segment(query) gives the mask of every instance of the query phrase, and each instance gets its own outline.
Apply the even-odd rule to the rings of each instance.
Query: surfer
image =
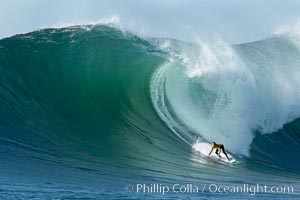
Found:
[[[215,147],[216,149],[215,153],[221,158],[220,153],[221,153],[221,149],[227,158],[229,162],[230,160],[226,152],[223,144],[218,144],[214,142],[213,141],[212,146],[209,154],[209,156]]]

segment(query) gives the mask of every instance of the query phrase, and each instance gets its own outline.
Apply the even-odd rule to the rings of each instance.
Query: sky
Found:
[[[107,19],[113,19],[120,24],[123,28],[143,36],[152,37],[163,37],[174,38],[189,41],[193,41],[197,38],[204,38],[213,35],[217,35],[232,44],[243,43],[262,39],[272,34],[277,28],[286,24],[292,24],[299,21],[300,17],[300,0],[117,0],[28,0],[12,0],[1,2],[0,11],[0,38],[7,37],[20,33],[24,33],[43,28],[52,27],[59,27],[78,24],[86,24],[98,22]]]

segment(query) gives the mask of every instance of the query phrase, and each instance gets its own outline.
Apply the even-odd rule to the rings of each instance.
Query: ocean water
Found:
[[[260,41],[235,45],[228,45],[222,41],[192,43],[165,38],[143,38],[113,26],[99,25],[88,25],[53,29],[45,29],[0,40],[0,199],[221,199],[299,199],[300,157],[300,40],[294,35],[275,35]],[[239,160],[240,164],[230,164],[205,156],[206,148],[213,141],[224,144],[225,148],[233,158]]]

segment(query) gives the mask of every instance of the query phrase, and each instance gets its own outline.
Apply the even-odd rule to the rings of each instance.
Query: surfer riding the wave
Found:
[[[214,148],[216,148],[215,154],[216,153],[221,159],[220,152],[221,154],[221,149],[227,158],[229,162],[231,160],[228,156],[226,152],[223,144],[218,144],[214,142],[213,141],[211,149],[209,153],[209,155],[211,154]]]

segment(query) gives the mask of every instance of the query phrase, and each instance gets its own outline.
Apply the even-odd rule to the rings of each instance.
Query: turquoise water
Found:
[[[288,194],[259,193],[254,196],[264,199],[277,198],[297,199],[299,194],[299,184],[300,104],[299,43],[297,38],[282,35],[251,43],[229,46],[220,41],[210,44],[203,43],[195,44],[170,39],[154,38],[145,39],[113,27],[99,25],[95,26],[86,25],[54,29],[45,29],[0,40],[0,176],[0,197],[10,199],[18,198],[31,199],[89,198],[94,199],[143,199],[147,198],[168,199],[185,198],[189,199],[208,198],[246,199],[252,196],[248,193],[238,193],[220,194],[206,190],[197,193],[171,192],[167,194],[131,191],[127,192],[124,188],[129,184],[135,188],[137,183],[171,185],[178,183],[183,186],[190,182],[202,188],[205,184],[236,185],[248,184],[274,185],[279,186],[292,185],[295,192]],[[218,162],[208,158],[191,147],[198,141],[205,142],[215,141],[224,143],[226,150],[241,162],[238,166]]]

